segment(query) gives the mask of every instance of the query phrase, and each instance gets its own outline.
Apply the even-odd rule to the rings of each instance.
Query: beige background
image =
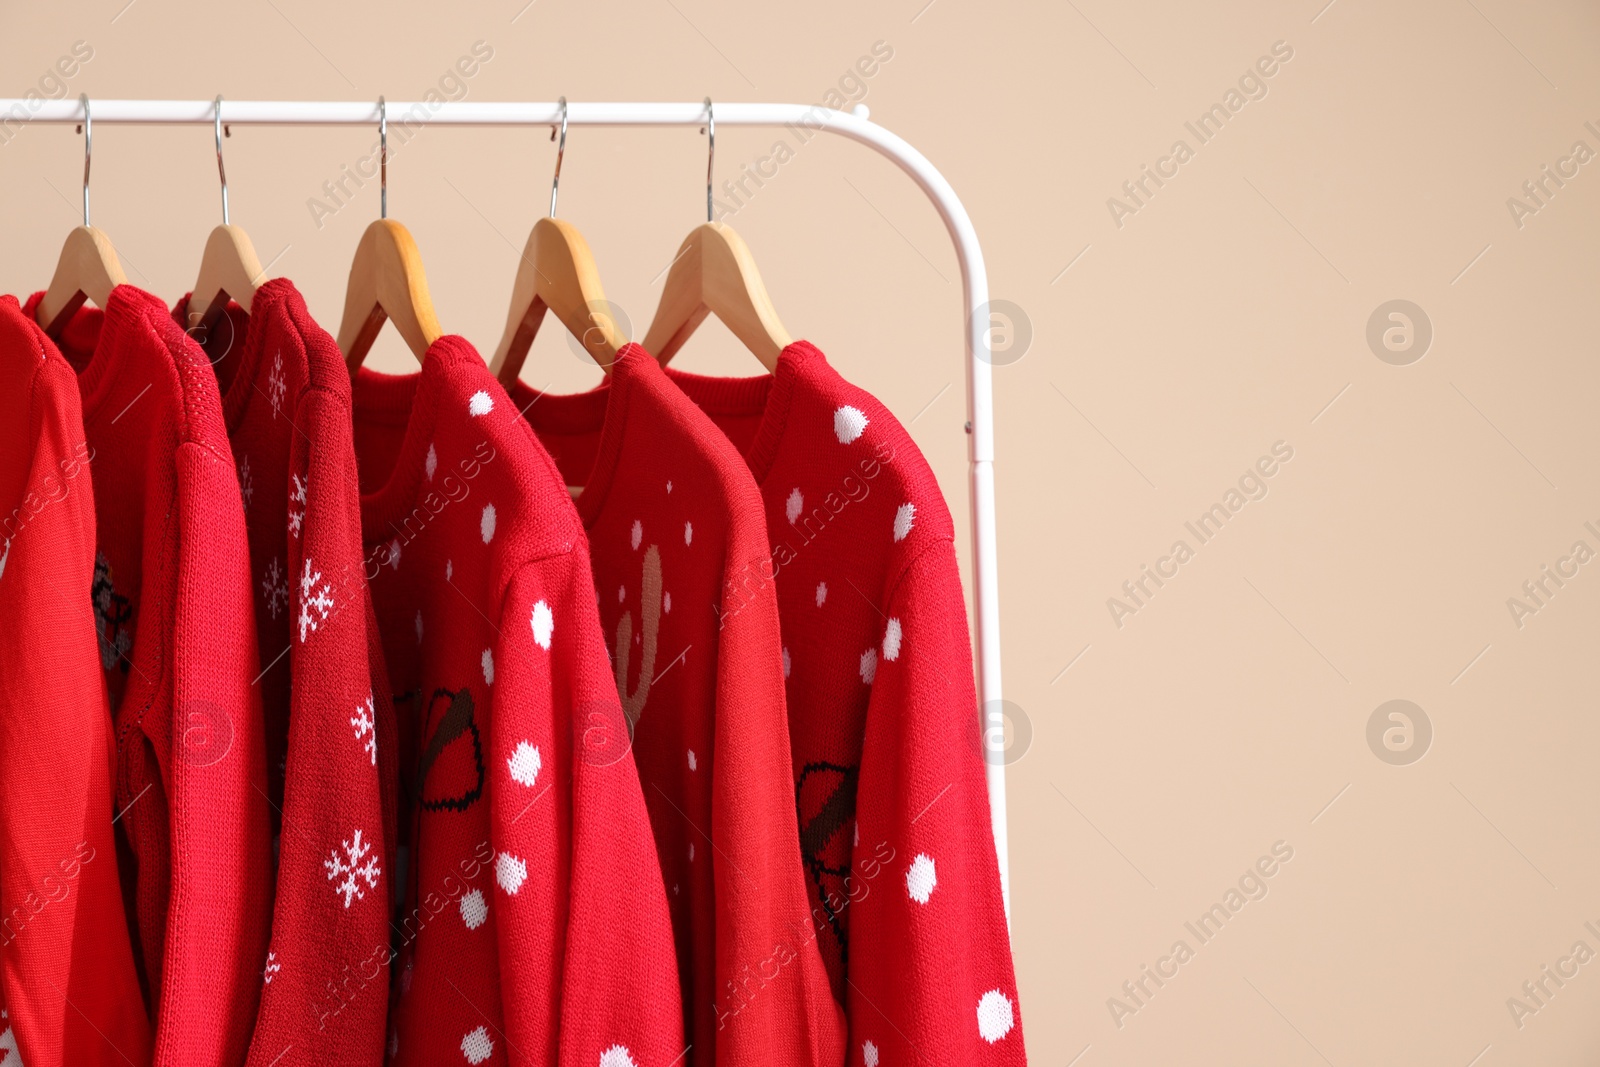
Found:
[[[95,53],[63,90],[105,97],[417,99],[481,39],[495,54],[465,86],[466,99],[819,100],[880,39],[895,53],[865,85],[871,115],[921,148],[963,196],[984,242],[994,294],[1026,309],[1032,349],[996,374],[1006,693],[1029,717],[1032,744],[1009,769],[1013,930],[1029,1049],[1036,1064],[1568,1065],[1600,1058],[1600,962],[1589,962],[1519,1027],[1506,1002],[1580,941],[1600,952],[1600,840],[1594,640],[1600,620],[1600,564],[1588,564],[1519,629],[1506,601],[1600,523],[1594,305],[1600,164],[1589,163],[1519,228],[1505,201],[1600,127],[1599,14],[1592,4],[1470,0],[985,4],[956,0],[758,6],[713,0],[355,5],[273,0],[241,6],[156,0],[49,5],[4,2],[0,57],[9,94],[21,93],[82,39]],[[786,322],[908,421],[959,514],[966,509],[958,270],[940,222],[906,177],[861,147],[817,137],[735,215]],[[546,201],[553,150],[542,131],[473,131],[425,129],[391,160],[390,211],[416,234],[444,325],[491,349],[500,332],[518,249]],[[702,210],[705,139],[685,130],[573,132],[559,211],[589,236],[609,290],[643,333],[671,253]],[[373,143],[366,130],[239,129],[227,144],[235,219],[333,327],[354,242],[378,210],[375,184],[318,229],[305,202]],[[135,282],[173,300],[188,286],[218,208],[210,129],[97,128],[94,208]],[[0,147],[5,291],[42,288],[77,211],[81,142],[68,127],[35,126]],[[1373,309],[1397,297],[1421,305],[1435,334],[1424,358],[1403,367],[1379,361],[1364,337]],[[1394,697],[1417,702],[1433,726],[1431,749],[1409,767],[1382,763],[1365,740],[1369,715]],[[1294,455],[1208,545],[1183,529],[1280,440]],[[1294,855],[1208,945],[1184,930],[1280,840]],[[1280,40],[1294,55],[1209,144],[1184,130]],[[1182,537],[1196,554],[1119,629],[1105,602]],[[1119,228],[1106,202],[1181,137],[1195,155]],[[1196,954],[1119,1028],[1106,1002],[1182,937]],[[523,373],[536,384],[577,390],[597,377],[548,329]],[[681,357],[690,369],[749,374],[756,364],[713,325]],[[719,176],[768,154],[775,133],[722,129]],[[376,358],[395,369],[409,359],[389,331]]]

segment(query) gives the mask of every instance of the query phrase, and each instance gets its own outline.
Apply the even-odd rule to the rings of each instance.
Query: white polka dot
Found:
[[[895,514],[893,525],[893,538],[895,542],[903,541],[914,525],[916,507],[913,503],[908,502],[900,505]]]
[[[693,842],[688,843],[688,858],[691,863],[694,858],[695,850]]]
[[[861,436],[869,422],[865,414],[855,407],[846,405],[837,409],[834,414],[834,431],[841,444],[850,444]]]
[[[468,1063],[475,1066],[486,1061],[493,1052],[494,1045],[485,1026],[480,1026],[463,1037],[460,1048]]]
[[[438,461],[435,447],[431,442],[425,460],[425,470],[426,476],[431,482],[436,471]]]
[[[389,545],[388,562],[393,570],[397,570],[400,563],[401,555],[401,541],[397,538]]]
[[[481,390],[474,393],[469,401],[469,413],[475,417],[480,417],[489,413],[493,408],[493,400],[487,392]]]
[[[693,750],[687,750],[687,761],[689,769],[693,771],[697,769],[697,761],[696,756]]]
[[[525,861],[505,852],[501,852],[496,858],[496,881],[508,894],[516,895],[527,876],[527,867]]]
[[[462,896],[459,906],[461,916],[464,923],[470,931],[478,928],[487,920],[487,904],[481,890],[474,890]]]
[[[883,644],[883,653],[884,659],[891,662],[897,659],[900,653],[902,645],[902,628],[899,618],[891,618],[887,624]]]
[[[673,483],[669,479],[666,484],[666,491],[669,495],[673,490]]]
[[[664,592],[663,597],[663,612],[669,614],[670,614],[672,601],[670,592]]]
[[[533,606],[531,618],[531,625],[535,641],[542,648],[549,650],[553,628],[553,615],[551,610],[544,600],[540,600]]]
[[[825,603],[828,593],[826,582],[819,582],[816,591],[815,597],[817,606],[820,607]]]
[[[420,644],[423,639],[423,618],[420,609],[415,618],[416,641]]]
[[[639,520],[635,520],[631,529],[631,540],[632,548],[636,550],[639,548],[642,540],[642,522]]]
[[[480,524],[480,531],[483,543],[488,544],[492,540],[496,526],[496,512],[493,504],[488,504],[483,508]]]
[[[624,1045],[614,1045],[602,1052],[599,1062],[599,1067],[638,1067],[637,1063],[631,1056],[630,1052]]]
[[[804,499],[800,489],[796,487],[790,492],[785,505],[785,513],[787,521],[791,524],[795,522],[803,510],[804,506]]]
[[[542,766],[542,759],[538,748],[524,739],[518,745],[512,756],[507,759],[509,772],[513,780],[528,787],[533,787]]]
[[[877,667],[877,652],[875,648],[870,648],[861,653],[858,670],[861,678],[864,683],[869,685],[873,684]]]
[[[792,664],[791,657],[788,649],[786,647],[781,649],[781,654],[783,673],[785,678],[790,677]]]
[[[481,666],[484,679],[486,684],[492,685],[494,678],[494,664],[492,650],[487,648],[483,650],[481,657]]]
[[[447,560],[445,571],[445,575],[447,583],[453,579],[453,561]]]
[[[619,586],[617,594],[618,603],[624,602],[626,599],[626,593],[625,586]]]
[[[1014,1024],[1013,1004],[1000,990],[993,990],[984,994],[976,1008],[979,1033],[983,1039],[991,1044],[1000,1040],[1011,1030]]]
[[[693,535],[692,522],[685,522],[684,531],[684,540],[686,545],[691,544]]]
[[[926,904],[937,884],[936,868],[933,859],[925,854],[919,853],[908,869],[906,875],[906,883],[907,891],[911,899],[921,904]]]
[[[876,1045],[872,1041],[868,1040],[863,1043],[862,1050],[862,1059],[865,1067],[878,1067],[879,1061],[879,1051]]]

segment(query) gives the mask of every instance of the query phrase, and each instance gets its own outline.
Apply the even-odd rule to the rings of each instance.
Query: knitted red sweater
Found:
[[[78,370],[84,425],[93,455],[98,547],[93,592],[101,655],[114,710],[117,756],[115,789],[144,971],[156,1018],[155,1063],[180,1065],[235,1065],[243,1060],[256,1012],[269,923],[271,861],[261,711],[244,512],[215,379],[205,357],[155,297],[125,284],[112,291],[105,310],[79,309],[62,334],[61,351]],[[31,318],[42,294],[34,295],[25,308]]]
[[[751,379],[713,379],[668,370],[742,449],[765,499],[788,674],[788,703],[801,842],[835,991],[849,1009],[852,1063],[1022,1064],[1025,1060],[1010,950],[991,832],[970,648],[950,517],[931,471],[902,426],[873,397],[843,381],[814,346],[799,341],[784,349],[774,375]],[[741,601],[729,596],[722,613],[740,610]]]
[[[684,1053],[677,976],[665,892],[600,626],[583,529],[554,465],[473,348],[460,337],[445,337],[430,347],[420,374],[395,378],[362,370],[355,387],[356,445],[361,464],[363,532],[378,574],[371,580],[400,726],[402,767],[416,770],[406,790],[415,805],[406,911],[395,927],[402,947],[391,1056],[400,1064],[551,1064],[665,1067]]]
[[[235,303],[203,340],[218,377],[248,525],[268,756],[268,784],[278,836],[276,898],[269,951],[262,963],[262,994],[248,1062],[276,1067],[304,1064],[373,1065],[381,1063],[387,1011],[397,764],[393,708],[375,630],[361,549],[360,504],[351,428],[350,377],[333,339],[313,322],[299,293],[287,279],[274,279],[257,289],[248,317]],[[184,322],[187,300],[174,313]]]
[[[0,751],[6,754],[0,783],[0,1049],[35,1067],[149,1062],[150,1030],[134,969],[113,846],[111,775],[114,749],[89,597],[95,563],[95,520],[89,449],[83,428],[76,375],[13,297],[0,297],[0,635]]]
[[[575,396],[541,395],[519,383],[512,394],[570,483],[586,487],[576,503],[588,533],[600,610],[670,897],[693,1064],[838,1065],[844,1061],[845,1028],[810,927],[793,803],[777,603],[768,575],[769,555],[761,497],[739,453],[642,348],[629,344],[618,355],[606,385]],[[748,586],[752,591],[740,610],[716,614],[723,597]]]

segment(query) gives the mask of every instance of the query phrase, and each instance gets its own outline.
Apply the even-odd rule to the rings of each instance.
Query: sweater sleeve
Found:
[[[6,772],[0,776],[0,999],[9,1015],[2,1028],[23,1061],[45,1067],[146,1061],[151,1038],[139,991],[123,910],[112,831],[110,722],[89,597],[95,551],[95,517],[88,452],[78,412],[75,376],[59,355],[36,364],[29,418],[16,420],[13,430],[27,434],[31,450],[17,498],[3,500],[6,518],[0,550],[0,706],[0,750],[6,754]]]
[[[168,785],[171,873],[155,1062],[191,1065],[236,1064],[244,1060],[260,995],[270,919],[271,862],[261,701],[254,684],[258,667],[243,507],[233,464],[200,444],[186,441],[176,451],[179,538],[170,670],[174,691],[169,721],[146,724]]]
[[[927,545],[903,568],[885,600],[860,772],[857,833],[849,888],[851,913],[848,1003],[852,1029],[851,1062],[902,1063],[1025,1064],[1007,922],[1004,914],[986,790],[971,654],[953,544],[941,538]],[[863,1051],[869,1041],[879,1054]]]
[[[376,687],[369,666],[369,599],[361,553],[358,495],[347,405],[322,390],[310,389],[298,404],[289,470],[306,490],[304,520],[288,542],[289,573],[293,580],[289,658],[292,680],[281,839],[270,952],[261,976],[263,986],[249,1063],[269,1067],[291,1047],[303,1061],[376,1066],[382,1058],[389,979],[389,908],[392,892],[392,839],[380,779],[395,772],[393,704],[386,684]]]
[[[501,992],[511,1063],[548,1063],[558,1047],[560,1063],[584,1067],[604,1063],[670,1064],[683,1054],[681,1008],[672,935],[662,879],[629,742],[627,725],[610,671],[585,552],[578,549],[525,564],[510,580],[499,623],[489,767]]]

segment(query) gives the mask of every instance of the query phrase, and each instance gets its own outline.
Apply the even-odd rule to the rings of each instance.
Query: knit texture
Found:
[[[814,346],[798,341],[784,349],[773,376],[721,380],[667,370],[743,451],[765,502],[784,643],[795,799],[812,904],[822,919],[819,940],[837,996],[849,1009],[850,1063],[1023,1064],[1025,1059],[1012,963],[991,829],[970,648],[950,515],[930,469],[904,429],[875,398],[843,381]]]
[[[0,297],[0,635],[0,748],[6,763],[0,778],[0,1047],[32,1067],[149,1063],[151,1034],[134,967],[113,844],[111,775],[114,749],[90,597],[95,567],[95,513],[90,467],[93,456],[84,434],[76,376],[59,352],[13,297]]]
[[[154,296],[124,284],[113,290],[104,311],[82,307],[66,325],[59,348],[78,371],[85,432],[93,453],[97,543],[93,593],[101,657],[115,719],[117,831],[126,845],[125,892],[131,891],[146,991],[156,1019],[154,1063],[199,1067],[242,1063],[256,1012],[270,917],[271,861],[262,720],[244,512],[215,378],[204,355]],[[24,309],[31,318],[42,294],[35,294]]]
[[[555,466],[471,345],[448,336],[429,348],[420,374],[395,377],[361,370],[355,389],[355,442],[361,465],[363,528],[369,558],[378,561],[371,583],[400,727],[404,791],[415,812],[404,835],[410,855],[406,909],[397,924],[399,979],[389,1053],[396,1064],[668,1065],[683,1055],[681,1005],[665,891],[600,625],[583,529]]]
[[[843,1063],[846,1032],[807,918],[808,907],[792,798],[782,648],[761,497],[740,454],[641,347],[629,344],[619,352],[606,383],[589,393],[567,396],[542,395],[519,382],[512,394],[570,484],[584,485],[577,507],[587,531],[600,610],[671,906],[692,1065],[831,1065]],[[726,596],[737,600],[737,609],[719,612]]]
[[[352,1067],[380,1064],[386,1032],[398,757],[388,681],[380,656],[369,656],[372,612],[361,545],[359,488],[351,428],[350,377],[333,339],[313,322],[299,293],[287,279],[273,279],[257,289],[248,315],[235,303],[201,341],[223,388],[222,402],[247,519],[268,759],[268,777],[278,862],[271,942],[260,968],[262,991],[248,1062],[270,1067],[335,1063]],[[186,318],[187,300],[173,313],[179,322]]]

